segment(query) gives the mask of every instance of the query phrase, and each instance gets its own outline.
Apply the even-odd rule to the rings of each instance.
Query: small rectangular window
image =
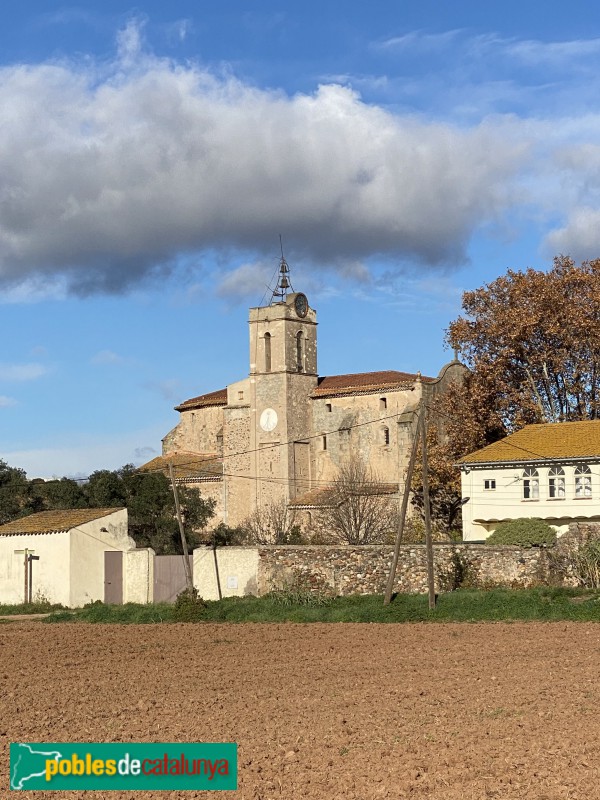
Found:
[[[242,391],[238,391],[238,400],[243,400],[244,398],[244,392]]]
[[[484,490],[495,490],[496,488],[496,480],[494,479],[484,479]]]
[[[324,451],[327,450],[327,437],[328,436],[324,435],[322,437],[322,448]]]
[[[332,412],[332,404],[330,403],[326,403],[326,411],[328,412]]]
[[[380,398],[380,410],[382,410],[382,411],[387,409],[387,400],[385,397],[381,397],[383,398]]]

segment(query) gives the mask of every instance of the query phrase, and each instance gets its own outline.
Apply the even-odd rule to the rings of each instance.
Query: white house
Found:
[[[125,553],[135,550],[135,542],[128,534],[127,509],[76,509],[39,512],[0,526],[0,603],[15,604],[24,602],[26,586],[33,600],[41,598],[70,607],[78,607],[92,601],[105,599],[105,553]],[[127,568],[118,579],[127,594]]]
[[[502,521],[520,518],[542,518],[554,527],[559,535],[566,531],[571,521],[600,521],[600,420],[589,421],[529,425],[497,442],[465,456],[460,460],[463,507],[463,540],[468,541],[480,541],[486,539]]]

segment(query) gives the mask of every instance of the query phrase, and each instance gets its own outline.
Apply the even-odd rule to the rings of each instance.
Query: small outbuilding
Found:
[[[105,572],[105,564],[111,564],[110,555],[135,551],[135,542],[128,534],[127,509],[121,508],[55,510],[35,513],[0,526],[0,603],[15,604],[24,602],[26,596],[72,607],[78,607],[96,600],[105,600],[106,581],[111,579]],[[124,583],[123,569],[114,576],[122,592]]]

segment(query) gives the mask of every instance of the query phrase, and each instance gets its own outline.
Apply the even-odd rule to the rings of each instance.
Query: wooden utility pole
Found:
[[[24,549],[19,549],[14,551],[15,554],[24,554],[24,604],[30,603],[30,596],[29,577],[30,567],[29,554],[36,551],[26,548]]]
[[[175,502],[176,512],[181,539],[184,558],[184,568],[186,580],[186,585],[189,592],[193,593],[193,582],[191,569],[189,559],[189,555],[180,508],[179,499],[174,478],[172,463],[169,461],[169,473]]]
[[[419,443],[420,429],[423,419],[423,408],[421,407],[419,413],[416,430],[413,440],[410,458],[405,479],[401,508],[399,518],[394,553],[388,578],[384,600],[384,605],[390,605],[399,557],[400,548],[402,541],[409,497],[411,489],[412,477]]]
[[[436,604],[434,581],[434,561],[432,537],[430,509],[428,465],[427,454],[427,427],[425,411],[422,406],[421,428],[422,450],[422,467],[423,475],[422,477],[423,489],[424,514],[426,545],[428,588],[429,604],[429,609],[434,609]]]
[[[33,595],[32,587],[33,587],[32,562],[35,560],[40,560],[41,557],[30,554],[27,557],[29,564],[29,575],[28,598],[28,602],[31,604],[33,601],[32,595]]]

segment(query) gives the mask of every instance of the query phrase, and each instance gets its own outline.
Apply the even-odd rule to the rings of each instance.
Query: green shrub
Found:
[[[309,580],[303,575],[294,574],[286,577],[280,584],[274,587],[265,597],[271,602],[276,605],[288,607],[295,606],[304,606],[317,607],[326,605],[330,603],[332,598],[326,587],[319,585],[312,586]]]
[[[190,589],[186,589],[179,594],[173,607],[172,620],[182,622],[192,622],[201,620],[207,607],[205,601],[200,597],[197,588]]]
[[[553,528],[541,519],[531,518],[522,518],[501,523],[487,539],[485,544],[496,545],[514,545],[524,547],[538,547],[551,546],[556,543],[556,534]]]
[[[475,588],[478,584],[478,572],[477,568],[470,559],[454,548],[446,565],[439,565],[437,569],[437,579],[439,590],[443,592],[449,592],[464,588]]]

